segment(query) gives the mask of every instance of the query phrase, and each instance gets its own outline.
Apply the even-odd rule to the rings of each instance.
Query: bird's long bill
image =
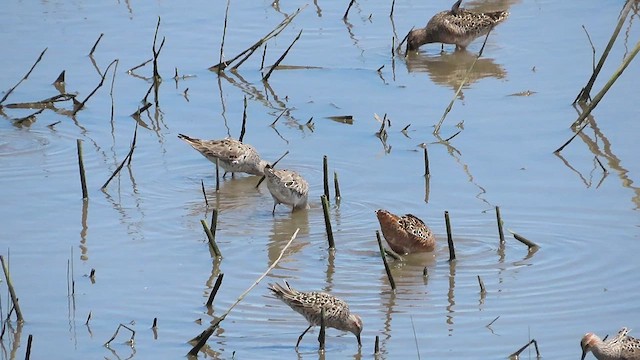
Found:
[[[587,351],[584,349],[583,348],[582,353],[581,360],[584,360],[587,354]]]
[[[361,348],[362,347],[360,334],[357,334],[356,336],[359,348]]]

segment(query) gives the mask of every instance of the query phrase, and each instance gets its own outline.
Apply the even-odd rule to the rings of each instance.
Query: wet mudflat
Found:
[[[286,280],[300,290],[323,290],[345,299],[365,323],[360,354],[353,336],[329,329],[325,358],[373,358],[374,338],[380,337],[381,358],[504,358],[535,337],[545,358],[578,358],[580,337],[587,331],[613,335],[621,326],[640,327],[636,254],[640,251],[638,135],[640,110],[635,100],[640,67],[633,61],[593,112],[584,131],[557,156],[552,153],[574,134],[569,127],[581,111],[570,105],[593,71],[592,49],[581,25],[586,27],[599,57],[611,35],[622,6],[619,2],[471,1],[465,6],[481,10],[509,9],[511,16],[491,33],[482,54],[436,137],[432,133],[481,46],[480,38],[464,52],[454,52],[452,46],[427,45],[411,57],[392,56],[392,39],[397,35],[396,45],[413,26],[423,26],[431,15],[452,6],[448,3],[395,2],[393,21],[389,18],[390,3],[358,1],[342,21],[348,3],[309,3],[282,33],[268,42],[264,64],[273,65],[302,29],[302,35],[266,83],[261,78],[262,47],[235,72],[228,70],[219,75],[207,69],[218,62],[226,2],[161,3],[8,2],[0,34],[1,96],[20,80],[46,47],[45,54],[28,78],[7,97],[0,112],[0,241],[26,322],[20,326],[12,313],[0,342],[2,359],[24,358],[29,333],[33,335],[32,358],[178,358],[192,349],[188,341],[202,331],[271,265],[297,228],[298,236],[277,266],[226,318],[207,343],[207,355],[219,358],[319,358],[315,331],[306,335],[297,355],[293,345],[307,322],[270,294],[266,283]],[[245,140],[271,161],[290,151],[277,167],[295,169],[310,182],[310,209],[291,213],[281,204],[272,216],[273,200],[264,184],[257,188],[258,177],[242,175],[223,179],[216,193],[215,166],[177,138],[178,133],[206,139],[240,136],[245,96],[248,102]],[[430,225],[439,240],[435,252],[389,261],[398,290],[392,292],[378,252],[376,210],[382,208],[401,214],[413,213]],[[224,53],[227,60],[251,45],[304,4],[230,2]],[[637,2],[628,17],[594,88],[597,93],[639,39]],[[70,100],[46,109],[30,121],[14,121],[38,111],[6,105],[42,100],[61,93],[50,84],[65,70],[65,92],[84,100],[105,76],[105,82],[74,117]],[[323,192],[322,156],[328,156],[330,173],[338,172],[342,197],[338,206],[331,191],[330,215],[336,243],[336,253],[328,252],[320,196]],[[126,71],[154,57],[151,48],[160,16],[156,49],[166,39],[157,62],[162,84],[146,98],[152,105],[137,118],[132,117],[152,85],[152,64]],[[494,206],[500,207],[505,227],[541,245],[534,254],[507,232],[505,246],[499,244]],[[213,259],[200,219],[210,222],[213,208],[219,209],[217,241],[224,258]],[[76,139],[82,140],[89,199],[83,202],[78,169]],[[133,159],[105,188],[99,189],[128,154],[136,125],[138,129]],[[457,260],[450,264],[443,211],[450,213]],[[136,331],[134,347],[127,345],[130,333],[123,329],[107,349],[104,345],[121,322]],[[226,274],[210,311],[204,305],[219,273]],[[12,307],[3,277],[0,308],[4,320]],[[422,143],[428,146],[431,175],[426,189]],[[381,126],[374,115],[391,120],[383,140],[376,136]],[[487,291],[481,295],[477,276],[481,276]],[[100,35],[104,33],[92,56],[87,55]],[[68,278],[73,278],[75,291],[70,297]],[[210,206],[205,205],[202,183]]]

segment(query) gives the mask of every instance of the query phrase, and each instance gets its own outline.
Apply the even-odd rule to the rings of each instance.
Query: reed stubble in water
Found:
[[[75,116],[77,112],[83,108],[88,100],[96,93],[98,89],[100,89],[103,85],[107,74],[112,65],[116,64],[120,60],[116,59],[109,64],[103,74],[102,74],[100,82],[98,84],[93,90],[84,100],[80,102],[76,102],[74,97],[74,108],[72,112],[72,116]]]
[[[217,277],[213,288],[210,294],[206,303],[206,307],[211,307],[215,297],[221,285],[224,275],[224,273],[220,273]]]
[[[18,298],[15,291],[8,267],[6,263],[3,255],[0,255],[0,262],[2,266],[5,277],[10,295],[16,314],[17,321],[20,323],[24,322],[24,318],[19,305]]]
[[[133,138],[130,149],[128,153],[125,157],[121,163],[112,174],[109,179],[105,182],[101,188],[103,190],[105,190],[108,185],[113,178],[117,175],[127,161],[128,159],[129,164],[130,164],[133,153],[134,150],[136,145],[137,133],[138,124],[136,121],[136,126],[135,126]]]
[[[324,195],[329,201],[330,194],[329,194],[328,173],[328,159],[326,155],[324,155],[323,158],[323,181]]]
[[[497,225],[499,234],[500,244],[504,244],[505,242],[504,234],[503,229],[503,223],[501,217],[499,205],[495,207],[496,213]]]
[[[382,259],[385,270],[386,273],[391,287],[394,292],[396,291],[396,285],[392,274],[385,255],[384,247],[383,247],[381,238],[380,233],[377,229],[376,231],[376,236],[379,247],[380,255]]]
[[[208,241],[213,252],[216,257],[222,257],[222,255],[219,249],[215,240],[215,237],[208,225],[206,221],[207,220],[201,219],[201,223],[206,234],[208,239]]]
[[[335,245],[334,240],[331,223],[329,215],[329,205],[327,197],[325,195],[321,195],[321,200],[323,211],[325,224],[325,228],[328,240],[329,248],[330,249],[335,249]]]
[[[321,308],[320,325],[320,329],[318,337],[319,345],[319,351],[324,354],[325,348],[326,331],[325,318],[325,308],[323,307]]]
[[[0,101],[0,107],[1,109],[1,105],[16,88],[25,80],[26,80],[37,65],[42,59],[43,55],[44,55],[48,48],[45,48],[40,54],[39,56],[28,72],[24,75],[22,79],[18,81],[18,83],[8,90],[5,94]]]
[[[447,237],[449,253],[449,262],[450,262],[456,259],[454,244],[452,236],[451,226],[450,222],[449,213],[450,212],[446,211],[444,213],[447,233]]]
[[[194,344],[194,345],[187,355],[191,356],[195,356],[206,343],[208,339],[219,325],[226,317],[244,298],[252,289],[256,287],[265,276],[268,275],[271,270],[276,267],[286,251],[297,236],[300,229],[298,228],[294,233],[286,245],[284,246],[279,255],[263,274],[246,290],[241,294],[228,310],[215,320],[212,325],[211,325],[197,336],[190,340],[189,342]]]
[[[526,245],[527,245],[528,249],[531,251],[539,248],[539,245],[516,233],[510,230],[508,230],[514,237],[517,240]]]
[[[528,347],[532,344],[534,345],[536,353],[536,358],[540,358],[541,357],[538,346],[537,341],[533,339],[513,353],[508,356],[508,358],[513,359],[518,359],[520,354]]]
[[[285,51],[281,56],[270,68],[270,69],[265,76],[263,76],[262,80],[264,81],[268,81],[272,73],[284,59],[284,58],[288,53],[296,42],[298,41],[301,36],[302,32],[302,30],[301,29],[296,37]]]
[[[128,344],[133,345],[135,342],[135,337],[136,331],[131,328],[121,323],[117,328],[113,335],[104,345],[105,347],[110,348],[110,344],[116,337],[118,333],[121,328],[124,328],[130,331],[132,334],[130,338],[127,342]]]
[[[80,176],[82,192],[83,199],[88,199],[88,194],[86,180],[85,170],[83,160],[83,154],[82,141],[81,139],[77,139],[77,152]]]

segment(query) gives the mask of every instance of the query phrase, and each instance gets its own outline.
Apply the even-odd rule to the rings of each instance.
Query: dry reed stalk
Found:
[[[496,216],[498,229],[500,241],[500,244],[504,244],[505,242],[504,234],[503,229],[503,223],[501,217],[499,205],[495,207],[496,212]]]
[[[454,244],[452,237],[451,226],[450,221],[449,214],[448,210],[444,212],[446,226],[447,236],[448,245],[449,251],[449,262],[450,262],[456,259]]]
[[[206,221],[207,220],[201,219],[201,223],[208,239],[211,248],[214,253],[215,257],[222,257],[222,255],[216,243],[215,238]]]
[[[128,153],[125,157],[121,163],[112,174],[109,179],[105,182],[101,188],[103,190],[105,190],[108,185],[113,178],[117,175],[127,161],[128,159],[130,164],[130,161],[136,144],[137,134],[138,123],[136,122],[133,138],[130,149]]]
[[[386,273],[392,289],[395,293],[396,289],[396,285],[385,255],[384,247],[383,247],[381,238],[380,233],[377,229],[376,232],[376,236],[379,247],[380,255],[382,259],[385,270]]]
[[[112,337],[103,345],[108,348],[110,347],[110,343],[114,340],[118,333],[121,327],[125,328],[131,332],[132,333],[131,337],[128,341],[129,344],[132,345],[135,343],[134,339],[135,335],[135,331],[129,327],[123,324],[119,324],[119,325],[116,330]]]
[[[48,48],[45,48],[40,54],[39,56],[28,72],[27,72],[19,82],[6,92],[2,99],[0,99],[0,104],[2,104],[13,91],[25,80],[26,80],[31,73],[37,65],[41,60]]]
[[[210,71],[215,71],[219,73],[221,71],[241,57],[246,54],[245,60],[249,57],[264,43],[268,40],[276,36],[284,30],[291,22],[306,6],[299,8],[291,15],[289,15],[279,24],[266,35],[251,46],[237,55],[229,61],[221,61],[217,64],[209,68]]]
[[[378,355],[380,353],[379,348],[379,335],[376,335],[374,346],[374,355]]]
[[[265,76],[263,76],[262,80],[267,82],[272,73],[284,59],[284,58],[288,53],[296,42],[298,41],[301,36],[302,32],[302,30],[301,29],[296,37],[289,46],[280,57],[270,68],[270,69]]]
[[[219,63],[222,64],[223,62],[223,58],[224,44],[226,36],[227,23],[230,4],[230,0],[227,0],[227,1],[224,20],[223,31],[220,49],[219,58]],[[218,75],[223,69],[220,67],[218,67],[217,71]]]
[[[241,132],[238,140],[241,142],[243,141],[246,131],[247,111],[247,99],[245,94],[243,102],[243,116],[242,121]]]
[[[206,207],[208,208],[209,206],[209,204],[207,196],[205,190],[205,188],[203,180],[201,180],[201,188],[205,202]]]
[[[622,26],[625,22],[632,5],[633,1],[627,0],[620,15],[617,25],[612,34],[607,45],[596,66],[587,84],[579,93],[573,103],[580,102],[585,102],[589,99],[591,90],[599,73],[602,68],[607,57],[617,38]],[[590,37],[589,40],[591,44]]]
[[[508,356],[509,358],[513,358],[518,359],[520,354],[528,347],[532,344],[534,344],[536,353],[536,358],[540,359],[540,353],[538,348],[537,341],[533,339],[513,353]]]
[[[110,67],[119,61],[118,59],[114,59],[108,66],[104,72],[101,77],[101,81],[99,83],[89,95],[82,101],[75,104],[74,103],[74,108],[72,112],[72,116],[75,116],[76,113],[83,108],[90,97],[94,95],[97,91],[103,84],[105,80],[107,72],[109,71]]]
[[[216,166],[216,186],[215,191],[218,192],[219,192],[220,188],[220,184],[219,167],[219,160],[217,157],[215,162]]]
[[[337,203],[339,203],[341,199],[341,195],[339,185],[338,179],[338,175],[336,171],[334,171],[334,183],[335,199]]]
[[[331,223],[329,215],[329,205],[327,197],[324,195],[321,196],[321,201],[323,210],[325,225],[326,232],[328,240],[329,248],[330,250],[335,248],[334,238],[333,235]]]
[[[85,170],[83,162],[83,154],[82,141],[81,139],[77,139],[77,151],[79,170],[81,183],[82,193],[83,199],[88,199],[88,193],[86,179]]]
[[[329,192],[328,173],[328,159],[326,155],[324,155],[323,158],[323,183],[324,195],[329,201],[329,196],[330,196]]]
[[[446,117],[451,110],[455,101],[456,100],[464,85],[468,80],[471,73],[475,65],[479,59],[481,57],[487,41],[492,29],[492,27],[485,37],[483,44],[477,56],[467,71],[464,77],[449,104],[445,110],[440,120],[436,126],[433,133],[435,134],[439,134],[440,129]]]
[[[28,336],[28,340],[25,357],[25,360],[29,360],[30,358],[32,344],[33,336],[34,335],[30,334]]]
[[[278,257],[260,277],[246,290],[245,290],[231,306],[228,310],[215,320],[215,322],[197,336],[190,340],[190,342],[197,342],[189,352],[188,355],[193,356],[197,355],[200,350],[205,344],[208,339],[219,325],[226,317],[244,298],[251,290],[257,286],[260,282],[279,262],[288,248],[296,237],[300,229],[298,228],[294,233],[288,243],[282,249]]]
[[[430,177],[430,173],[429,162],[427,146],[425,143],[424,150],[424,165],[425,171],[424,176],[429,177]]]
[[[535,249],[539,248],[539,245],[516,233],[508,229],[509,232],[513,235],[515,239],[528,246],[529,250]]]
[[[0,254],[0,262],[2,266],[5,277],[12,302],[15,310],[18,323],[23,323],[24,319],[18,302],[18,298],[15,291],[10,275],[10,273],[7,264],[5,263],[4,256]]]
[[[206,305],[207,307],[211,307],[215,297],[221,285],[224,275],[224,273],[220,273],[217,277],[217,278],[211,293],[207,300]]]
[[[98,44],[104,35],[105,34],[101,33],[96,41],[90,51],[89,56],[92,56],[96,49]]]
[[[480,289],[481,296],[486,294],[486,289],[483,281],[479,275],[477,277]]]

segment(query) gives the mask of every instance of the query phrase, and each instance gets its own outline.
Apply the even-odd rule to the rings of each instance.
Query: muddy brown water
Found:
[[[59,93],[50,83],[66,69],[66,90],[82,99],[100,82],[100,74],[113,59],[119,59],[113,90],[113,121],[110,91],[113,68],[107,74],[105,84],[73,119],[60,111],[44,110],[30,126],[15,126],[12,121],[36,110],[3,108],[0,114],[0,249],[10,260],[12,277],[26,321],[19,327],[13,315],[0,342],[1,359],[23,358],[29,333],[33,335],[32,358],[181,358],[191,349],[187,341],[202,331],[271,265],[297,227],[301,233],[273,272],[236,307],[206,344],[209,356],[226,359],[318,358],[316,331],[307,334],[297,355],[293,344],[306,326],[304,319],[268,294],[266,283],[285,279],[301,290],[326,290],[347,300],[364,321],[363,348],[358,355],[354,336],[329,329],[325,358],[372,358],[375,336],[381,337],[381,358],[504,358],[534,337],[544,358],[578,358],[580,337],[587,331],[613,335],[621,326],[640,327],[638,254],[640,250],[640,206],[637,83],[640,71],[636,58],[593,112],[592,124],[557,157],[552,152],[573,134],[568,127],[578,115],[571,103],[592,72],[592,51],[581,24],[586,27],[599,55],[607,43],[623,4],[616,1],[473,1],[467,6],[487,10],[508,8],[512,16],[492,32],[482,56],[440,131],[443,139],[461,131],[447,146],[431,134],[482,42],[478,40],[464,53],[454,53],[451,46],[427,45],[416,56],[391,58],[391,41],[452,4],[397,0],[392,23],[389,17],[390,2],[358,1],[343,23],[347,3],[313,2],[267,47],[265,64],[273,64],[301,29],[302,35],[282,64],[295,67],[273,72],[267,86],[260,81],[261,49],[237,71],[219,77],[206,69],[218,61],[225,3],[219,2],[26,2],[8,1],[0,29],[0,88],[5,92],[22,77],[45,47],[49,49],[31,75],[2,104],[40,100]],[[311,185],[311,209],[291,215],[283,206],[271,215],[272,200],[264,184],[256,190],[257,177],[240,176],[223,180],[216,194],[214,166],[177,138],[178,132],[205,139],[239,135],[245,95],[249,106],[246,139],[269,160],[291,151],[279,165],[302,172]],[[377,251],[375,209],[415,214],[431,225],[439,239],[438,251],[390,263],[399,289],[393,294]],[[242,51],[304,3],[231,2],[224,55],[227,59]],[[167,38],[159,60],[161,83],[158,106],[143,115],[132,162],[103,192],[100,187],[127,154],[135,126],[132,115],[149,88],[150,64],[128,75],[127,70],[149,59],[158,16],[162,17],[158,39]],[[330,208],[338,251],[328,254],[321,204],[323,154],[329,157],[329,169],[338,173],[343,200]],[[627,20],[594,89],[595,94],[639,39],[637,4]],[[211,205],[220,209],[217,237],[224,259],[213,261],[199,220],[212,217],[203,200],[201,180]],[[542,246],[532,255],[508,233],[505,247],[499,248],[494,207],[500,206],[505,226]],[[89,190],[89,202],[82,202],[76,155],[76,139],[82,139]],[[443,211],[451,215],[458,259],[449,265]],[[134,347],[127,346],[128,332],[121,332],[109,349],[103,346],[121,322],[136,330]],[[211,313],[203,306],[219,272],[226,274]],[[426,193],[421,143],[428,143],[431,177]],[[391,119],[385,144],[375,135],[380,126],[373,114]],[[10,307],[5,282],[1,281],[0,308],[4,319]],[[72,260],[75,296],[67,296],[67,266]],[[329,120],[329,116],[353,115],[351,124]],[[488,293],[481,297],[476,276],[483,279]],[[104,34],[92,58],[87,54],[100,34]],[[291,111],[269,127],[286,106]],[[184,79],[173,81],[175,68]],[[157,317],[157,334],[149,328]],[[313,130],[304,125],[313,116]],[[88,276],[95,269],[95,284]]]

